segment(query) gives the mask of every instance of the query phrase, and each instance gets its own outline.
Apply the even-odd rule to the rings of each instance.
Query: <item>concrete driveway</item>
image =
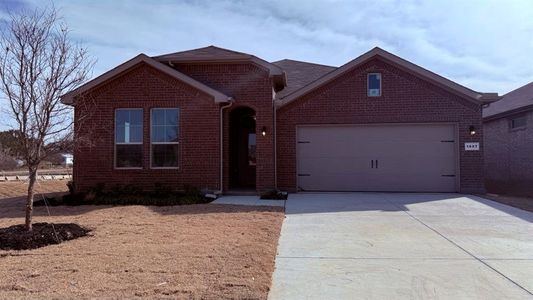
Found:
[[[533,213],[527,212],[478,197],[452,194],[369,193],[306,193],[290,195],[286,205],[286,218],[282,228],[270,299],[533,299]]]

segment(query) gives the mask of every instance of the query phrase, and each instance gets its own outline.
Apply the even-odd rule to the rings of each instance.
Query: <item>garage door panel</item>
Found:
[[[409,124],[410,125],[322,126],[300,127],[297,132],[299,144],[297,150],[297,166],[299,175],[298,182],[299,188],[304,190],[329,191],[411,191],[456,192],[456,160],[455,129],[453,125]],[[377,164],[374,168],[372,161]]]

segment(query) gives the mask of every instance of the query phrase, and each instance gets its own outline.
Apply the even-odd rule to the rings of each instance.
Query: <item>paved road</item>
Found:
[[[282,229],[272,287],[268,299],[533,299],[533,213],[524,211],[477,197],[453,194],[361,193],[309,193],[291,195],[286,204],[286,217]]]

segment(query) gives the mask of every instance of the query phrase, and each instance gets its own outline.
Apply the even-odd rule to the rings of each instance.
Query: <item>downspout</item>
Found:
[[[277,117],[276,111],[275,92],[274,90],[273,105],[273,144],[274,150],[273,148],[274,158],[274,189],[278,190],[277,189],[277,161],[277,126],[276,115]]]
[[[221,106],[220,110],[220,114],[219,118],[220,122],[220,166],[220,179],[219,194],[223,193],[223,142],[223,114],[223,110],[232,106],[233,105],[232,98],[229,103],[226,105]]]

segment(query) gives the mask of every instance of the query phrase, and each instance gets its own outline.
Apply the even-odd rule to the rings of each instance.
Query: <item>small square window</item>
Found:
[[[509,124],[509,126],[511,130],[518,129],[526,128],[527,124],[527,117],[525,116],[519,116],[521,117],[517,117],[510,119]]]
[[[368,94],[369,97],[377,97],[381,96],[381,85],[382,87],[381,80],[381,73],[369,73],[367,78]]]

